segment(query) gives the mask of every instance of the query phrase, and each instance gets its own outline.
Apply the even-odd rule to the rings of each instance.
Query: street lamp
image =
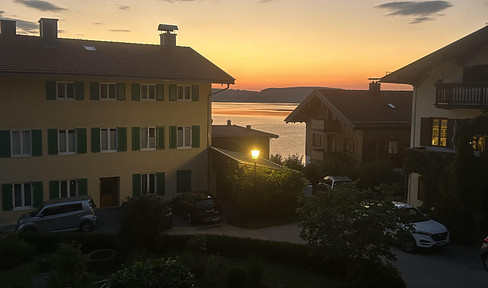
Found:
[[[256,178],[256,171],[257,161],[259,157],[260,151],[261,150],[254,149],[252,151],[251,149],[251,154],[252,158],[254,161],[254,178]]]

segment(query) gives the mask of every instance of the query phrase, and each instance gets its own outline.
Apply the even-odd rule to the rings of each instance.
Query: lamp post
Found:
[[[259,157],[260,151],[261,150],[254,149],[252,151],[251,149],[251,154],[252,158],[254,161],[254,181],[256,181],[256,173],[257,161]]]

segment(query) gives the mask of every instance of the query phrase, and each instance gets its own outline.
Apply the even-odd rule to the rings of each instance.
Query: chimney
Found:
[[[176,25],[160,24],[159,23],[158,30],[158,31],[162,32],[160,34],[160,44],[161,46],[170,47],[175,47],[176,45],[176,35],[178,34],[171,33],[175,30],[178,30],[178,27]]]
[[[251,125],[247,124],[249,125],[246,125],[247,130],[248,129],[251,129]]]
[[[12,20],[0,20],[0,35],[16,35],[16,21]]]
[[[371,96],[376,97],[380,97],[381,93],[381,83],[379,82],[379,78],[370,78],[368,79],[372,81],[369,84],[369,91],[368,95]]]
[[[48,47],[53,48],[57,47],[58,32],[58,28],[57,25],[58,19],[41,18],[39,21],[40,27],[40,36],[43,42],[45,47]]]
[[[231,125],[231,120],[229,118],[227,121],[227,125],[231,126],[229,125]]]

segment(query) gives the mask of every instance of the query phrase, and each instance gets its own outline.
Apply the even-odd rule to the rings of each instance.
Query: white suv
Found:
[[[17,231],[24,232],[41,232],[54,231],[77,230],[88,232],[92,230],[96,225],[97,221],[97,217],[94,212],[95,204],[92,198],[88,196],[78,196],[80,197],[75,197],[55,199],[44,202],[42,207],[32,212],[21,215],[18,220],[17,225]]]

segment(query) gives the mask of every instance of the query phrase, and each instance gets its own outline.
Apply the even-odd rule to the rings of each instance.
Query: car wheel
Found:
[[[93,228],[93,223],[89,221],[83,221],[80,225],[80,230],[83,232],[90,232]]]
[[[415,251],[417,247],[415,240],[413,237],[410,237],[406,239],[405,240],[402,244],[402,248],[405,252],[410,253]]]
[[[488,271],[488,254],[486,254],[482,256],[481,259],[482,259],[484,268]]]
[[[187,220],[188,224],[192,224],[193,222],[193,220],[191,214],[187,214]]]

